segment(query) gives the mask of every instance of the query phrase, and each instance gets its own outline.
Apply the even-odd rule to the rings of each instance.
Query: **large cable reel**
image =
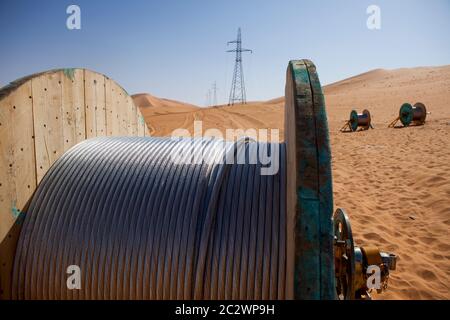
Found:
[[[254,167],[173,165],[170,151],[181,150],[186,143],[214,157],[222,157],[219,142],[204,139],[181,143],[162,138],[118,138],[106,137],[83,142],[64,154],[47,173],[16,225],[23,229],[10,239],[19,238],[18,243],[10,243],[7,259],[14,262],[15,268],[2,271],[0,285],[10,297],[17,299],[306,299],[365,298],[368,294],[366,270],[375,263],[382,271],[383,286],[387,281],[388,271],[395,269],[395,257],[370,248],[355,247],[348,216],[339,208],[333,218],[333,201],[330,144],[324,97],[315,66],[310,60],[293,60],[288,64],[285,97],[285,142],[273,147],[280,148],[280,173],[270,178],[252,174],[263,164]],[[66,269],[69,264],[81,266],[84,282],[81,291],[71,291],[66,288]],[[256,148],[271,150],[271,144],[259,143]],[[242,149],[250,150],[251,144],[244,143]]]

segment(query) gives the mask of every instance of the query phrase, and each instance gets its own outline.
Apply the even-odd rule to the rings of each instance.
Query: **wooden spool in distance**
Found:
[[[287,298],[302,299],[336,299],[333,244],[334,235],[332,219],[333,211],[333,204],[330,143],[324,98],[315,66],[310,60],[294,60],[289,63],[287,70],[287,76],[285,92],[285,140],[287,152],[287,227]]]
[[[352,131],[356,131],[360,126],[363,130],[367,130],[372,127],[371,126],[371,116],[369,110],[365,109],[361,114],[359,114],[354,110],[353,109],[350,115],[350,122]]]
[[[413,105],[409,103],[404,103],[400,108],[398,117],[390,123],[388,127],[394,128],[396,124],[399,120],[402,123],[403,127],[407,127],[411,125],[419,126],[424,124],[426,119],[427,113],[427,109],[423,103],[418,102]]]
[[[340,130],[342,132],[353,132],[357,131],[358,128],[361,128],[361,130],[367,130],[371,128],[373,128],[371,124],[371,115],[369,111],[370,110],[365,109],[362,113],[358,114],[356,110],[352,110],[349,117],[349,120],[346,121],[344,125]]]

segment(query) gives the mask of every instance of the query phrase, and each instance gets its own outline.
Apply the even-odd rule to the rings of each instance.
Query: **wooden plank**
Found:
[[[131,136],[137,136],[138,132],[138,123],[137,112],[136,107],[132,100],[131,96],[127,96],[126,102],[126,106],[129,116],[129,127],[128,134]]]
[[[80,96],[79,100],[75,106],[74,113],[75,111],[76,129],[76,143],[83,142],[86,138],[86,130],[85,107],[85,99],[84,76],[84,69],[75,69],[75,78],[74,89]]]
[[[120,110],[126,114],[126,122],[127,130],[126,135],[128,136],[132,136],[133,130],[132,131],[133,116],[133,112],[131,107],[130,106],[130,102],[127,95],[124,95],[124,102],[122,106],[122,110]]]
[[[18,217],[24,210],[27,203],[36,187],[36,174],[35,163],[32,96],[31,81],[27,81],[7,97],[0,101],[0,223],[0,284],[1,288],[0,298],[8,298],[10,291],[10,276],[13,265],[15,246],[21,226],[22,219]]]
[[[32,79],[32,88],[35,136],[36,167],[37,177],[38,184],[52,164],[63,154],[64,148],[63,132],[62,109],[62,103],[61,72],[55,73],[48,73]]]
[[[11,202],[15,196],[15,185],[13,181],[13,155],[11,151],[13,150],[13,141],[11,112],[10,95],[0,100],[0,223],[0,290],[0,299],[7,299],[10,295],[10,279],[12,260],[10,246],[8,244],[8,233],[15,220],[11,211]]]
[[[105,76],[97,73],[95,73],[95,97],[96,102],[95,106],[96,128],[96,136],[107,136],[106,120],[106,116],[105,93]]]
[[[123,136],[128,136],[129,120],[129,114],[126,107],[126,97],[125,93],[122,88],[118,86],[118,99],[117,110],[116,110],[119,116],[120,122],[120,135]]]
[[[33,115],[31,82],[28,81],[0,102],[0,150],[1,155],[0,166],[0,205],[1,209],[0,214],[0,240],[3,238],[29,199],[36,185],[36,175],[34,149]]]
[[[106,135],[106,117],[105,94],[105,77],[102,75],[85,69],[85,102],[86,124],[86,134],[87,138]]]
[[[95,86],[96,84],[96,80],[93,73],[88,70],[84,70],[84,80],[85,102],[85,117],[86,135],[86,139],[95,137],[97,132],[95,116],[96,94]]]
[[[115,118],[113,112],[112,90],[111,85],[111,79],[105,77],[105,105],[106,111],[105,109],[106,115],[106,132],[108,136],[113,136]]]
[[[12,121],[13,125],[14,157],[14,180],[16,187],[16,207],[21,211],[32,195],[36,186],[35,148],[34,144],[33,111],[32,99],[30,97],[32,94],[31,82],[28,82],[17,89],[14,93],[15,97],[14,102],[16,108],[13,111]]]
[[[84,77],[84,71],[81,69],[65,69],[61,77],[62,87],[62,95],[63,129],[64,151],[68,150],[69,148],[85,139],[85,129],[84,106],[84,87],[83,83]]]
[[[121,116],[119,112],[120,108],[120,100],[121,96],[119,96],[119,92],[122,92],[121,88],[117,85],[114,81],[110,80],[111,94],[111,103],[112,103],[111,107],[112,123],[112,135],[115,136],[120,136],[121,134]]]
[[[13,135],[13,126],[11,113],[11,96],[8,96],[0,100],[0,222],[1,220],[0,229],[0,239],[4,238],[14,221],[14,219],[11,213],[11,205],[15,195],[15,187],[13,173],[14,156],[13,153],[14,148]]]

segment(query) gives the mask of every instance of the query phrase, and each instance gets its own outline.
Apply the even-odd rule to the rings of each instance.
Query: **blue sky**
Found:
[[[147,92],[159,96],[204,105],[207,91],[217,81],[219,103],[227,103],[235,57],[227,51],[226,42],[235,38],[238,26],[242,28],[243,46],[253,50],[253,54],[244,54],[244,69],[248,100],[266,100],[284,95],[285,71],[289,59],[308,58],[316,63],[322,84],[326,84],[376,68],[393,68],[450,64],[450,0],[324,0],[316,1],[211,0],[207,1],[193,0],[144,1],[58,0],[39,1],[1,0],[0,5],[0,85],[32,73],[58,67],[85,67],[104,73],[117,81],[130,93]],[[66,29],[67,6],[75,3],[81,7],[81,30]],[[366,27],[367,7],[374,4],[381,8],[381,30],[370,30]]]

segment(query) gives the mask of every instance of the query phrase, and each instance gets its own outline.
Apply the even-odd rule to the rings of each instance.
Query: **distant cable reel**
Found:
[[[398,117],[390,123],[388,127],[391,128],[395,127],[399,120],[403,126],[403,127],[407,127],[411,125],[418,126],[423,125],[425,122],[427,114],[427,109],[423,103],[417,102],[413,106],[409,103],[404,103],[400,108]]]
[[[371,115],[369,111],[370,110],[365,109],[361,114],[358,114],[357,111],[353,110],[351,111],[349,119],[340,130],[342,132],[354,132],[358,130],[359,127],[361,131],[370,129],[371,127],[373,130],[373,126],[371,124]]]
[[[336,291],[338,299],[343,300],[366,299],[371,299],[370,293],[374,288],[379,294],[387,289],[389,276],[389,270],[396,270],[396,264],[397,256],[391,253],[381,252],[375,247],[357,247],[354,243],[350,222],[347,214],[343,209],[339,208],[335,211],[333,218],[334,230],[334,247],[335,267]],[[368,283],[369,277],[372,275],[368,273],[369,266],[376,266],[380,269],[379,278],[379,285],[376,289]]]

